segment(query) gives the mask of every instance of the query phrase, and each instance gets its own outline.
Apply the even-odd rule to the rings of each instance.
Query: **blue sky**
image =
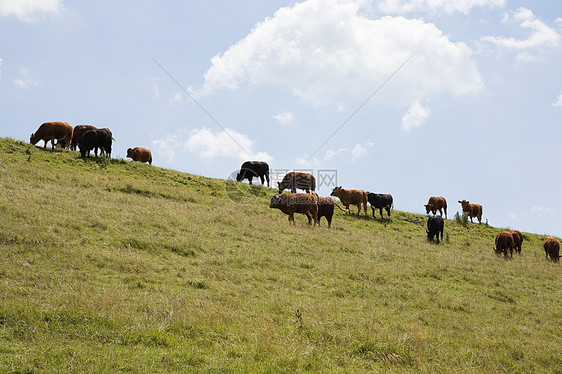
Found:
[[[228,178],[246,159],[268,160],[273,171],[281,174],[286,170],[337,171],[337,185],[394,195],[396,209],[422,214],[428,196],[444,196],[448,201],[450,219],[460,208],[459,199],[483,204],[484,216],[493,225],[562,237],[562,201],[560,197],[562,148],[562,4],[553,0],[534,2],[503,0],[409,0],[205,1],[113,1],[77,2],[58,0],[0,0],[0,135],[26,141],[42,122],[57,121],[111,128],[116,139],[113,156],[125,158],[127,147],[142,146],[153,150],[153,165],[216,178]],[[320,195],[329,195],[330,186],[321,186]]]

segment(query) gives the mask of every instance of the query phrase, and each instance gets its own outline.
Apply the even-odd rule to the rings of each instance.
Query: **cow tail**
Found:
[[[315,191],[316,189],[316,181],[313,175],[312,180],[311,187],[312,191]]]
[[[334,201],[335,206],[336,206],[342,211],[346,213],[347,213],[347,210],[346,210],[339,206],[339,204],[338,204],[335,202]]]

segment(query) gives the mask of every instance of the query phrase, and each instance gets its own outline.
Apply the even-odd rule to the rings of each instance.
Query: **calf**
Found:
[[[522,244],[524,238],[523,237],[522,233],[518,230],[513,230],[512,233],[513,238],[514,242],[514,250],[519,254],[521,254]]]
[[[83,158],[87,155],[89,156],[91,150],[94,150],[95,155],[97,156],[97,152],[99,147],[103,152],[104,148],[110,156],[111,152],[111,142],[112,138],[110,132],[102,130],[90,130],[85,132],[82,138],[82,141],[80,145],[80,151]]]
[[[513,257],[513,250],[514,244],[513,235],[511,232],[505,231],[506,232],[501,232],[496,235],[495,242],[494,250],[499,257],[503,252],[506,258],[509,250],[510,257]]]
[[[326,217],[328,224],[328,228],[331,228],[331,224],[335,206],[334,200],[328,197],[318,197],[318,207],[317,222],[320,227],[320,221],[321,217]]]
[[[370,192],[367,192],[367,197],[372,209],[372,217],[375,218],[375,209],[379,209],[381,217],[382,219],[383,217],[382,209],[386,209],[388,217],[390,220],[391,212],[393,205],[393,197],[389,194],[378,194]]]
[[[267,185],[269,188],[269,166],[266,162],[260,161],[247,161],[242,164],[239,174],[237,172],[236,180],[239,182],[245,179],[249,179],[249,184],[252,184],[253,177],[260,178],[262,186],[264,183],[264,177],[267,181]]]
[[[462,208],[463,212],[467,214],[471,221],[473,223],[472,218],[475,217],[478,219],[479,223],[481,223],[482,213],[482,206],[479,204],[470,204],[470,202],[466,200],[460,200],[457,202],[461,203]]]
[[[340,186],[336,186],[331,193],[331,196],[335,196],[339,198],[342,203],[345,207],[349,214],[349,205],[355,205],[358,207],[358,211],[357,215],[359,215],[361,211],[361,204],[363,204],[364,212],[366,217],[368,215],[367,208],[367,193],[363,190],[348,190],[344,189]]]
[[[71,125],[65,122],[45,122],[40,126],[36,132],[31,134],[30,139],[30,144],[35,145],[39,140],[44,140],[44,149],[48,141],[50,140],[52,145],[52,149],[56,148],[55,147],[55,140],[61,140],[64,145],[64,149],[69,149],[71,142],[72,137],[73,129]]]
[[[438,245],[439,243],[439,232],[442,240],[443,240],[444,226],[444,219],[440,216],[432,216],[428,217],[426,233],[427,233],[427,241],[433,241],[434,236]]]
[[[298,172],[288,172],[284,177],[282,181],[278,183],[279,193],[282,193],[284,189],[289,188],[292,193],[296,193],[296,188],[304,190],[308,193],[315,190],[316,186],[316,182],[314,176],[310,174]]]
[[[128,148],[127,151],[127,157],[132,159],[134,161],[147,162],[151,165],[152,161],[152,157],[151,152],[148,148],[134,147],[136,148]]]
[[[288,215],[289,223],[295,224],[294,219],[294,214],[297,213],[305,214],[308,219],[308,226],[313,222],[316,227],[318,212],[318,196],[310,194],[285,193],[287,194],[278,194],[273,196],[270,201],[270,208],[275,208],[280,210],[284,213]]]
[[[447,217],[447,203],[444,197],[430,197],[428,202],[425,206],[426,210],[426,214],[429,214],[430,210],[435,216],[437,210],[439,210],[441,217],[443,214],[442,209],[443,209],[445,213],[445,217]]]
[[[561,256],[559,255],[560,247],[559,241],[555,238],[550,236],[547,236],[544,240],[543,244],[546,256],[547,259],[550,255],[550,259],[554,262],[558,262]]]

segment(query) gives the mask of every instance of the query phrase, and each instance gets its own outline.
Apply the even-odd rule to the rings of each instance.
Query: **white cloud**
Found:
[[[166,158],[171,162],[173,162],[175,158],[176,152],[183,149],[183,143],[179,140],[177,135],[167,135],[163,137],[152,141],[152,143],[156,149],[156,153]]]
[[[159,84],[160,80],[159,78],[150,78],[149,81],[154,91],[154,97],[158,97],[160,94]]]
[[[21,76],[21,78],[13,80],[13,83],[20,88],[23,89],[34,86],[39,85],[40,82],[34,77],[38,74],[28,68],[23,67],[19,67],[19,72]]]
[[[289,112],[284,112],[286,113],[281,113],[274,116],[272,117],[275,119],[282,125],[284,126],[290,123],[294,120],[294,116],[293,114]]]
[[[364,155],[368,153],[369,148],[373,147],[373,143],[369,142],[370,143],[362,144],[357,144],[353,149],[351,152],[351,161],[355,161],[360,158]]]
[[[378,8],[383,11],[392,14],[401,14],[413,12],[423,12],[432,13],[442,11],[449,14],[458,12],[460,13],[467,14],[475,7],[494,7],[501,8],[505,6],[507,0],[383,0],[378,2]]]
[[[348,152],[348,149],[344,148],[341,148],[337,150],[329,150],[327,151],[325,157],[324,155],[324,160],[328,161],[346,152]]]
[[[170,104],[177,104],[182,102],[183,101],[183,97],[182,93],[178,92],[169,100]]]
[[[1,66],[2,60],[0,57],[0,70],[1,68]],[[0,78],[1,76],[1,70],[0,71]]]
[[[23,21],[28,22],[36,21],[39,15],[54,14],[60,13],[63,9],[62,0],[0,0],[0,15],[7,17],[15,17]]]
[[[384,95],[377,96],[376,100],[402,105],[443,92],[450,92],[456,95],[478,92],[483,86],[476,64],[471,57],[472,51],[464,42],[454,43],[433,24],[429,24],[420,19],[408,19],[401,17],[385,17],[373,20],[360,15],[360,2],[348,0],[309,0],[278,10],[273,16],[258,24],[246,37],[230,47],[227,51],[212,58],[212,65],[205,74],[205,82],[198,94],[209,94],[222,89],[236,89],[246,84],[285,87],[306,103],[319,106],[328,105],[344,106],[342,99],[363,100],[371,95],[377,87],[396,71],[411,55],[415,56],[392,80],[384,89]]]
[[[545,213],[554,213],[554,209],[550,207],[540,206],[534,206],[531,210],[532,212]]]
[[[560,93],[557,97],[555,102],[552,103],[552,106],[558,107],[562,107],[562,93]]]
[[[401,129],[404,131],[409,131],[413,128],[421,126],[426,120],[429,116],[431,112],[428,107],[422,107],[419,102],[415,101],[410,107],[403,117],[401,121]]]
[[[483,41],[489,43],[501,49],[520,51],[517,56],[517,60],[523,62],[531,61],[536,59],[535,55],[528,51],[537,51],[558,46],[560,39],[560,35],[552,28],[547,25],[536,17],[530,9],[520,7],[512,16],[513,21],[518,23],[522,29],[528,30],[529,34],[526,39],[516,39],[512,37],[494,36],[487,36],[480,39]]]

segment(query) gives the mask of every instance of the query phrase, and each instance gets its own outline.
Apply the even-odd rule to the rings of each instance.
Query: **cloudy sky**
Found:
[[[26,141],[42,122],[57,121],[111,128],[116,139],[113,156],[125,158],[127,147],[142,146],[152,149],[154,165],[210,177],[227,178],[243,161],[252,159],[268,161],[274,174],[280,175],[289,170],[309,170],[316,175],[337,175],[337,185],[394,195],[396,209],[422,214],[429,196],[443,196],[448,200],[450,219],[460,207],[456,200],[466,199],[484,206],[484,217],[493,225],[562,236],[562,168],[562,4],[556,0],[535,2],[508,0],[347,0],[135,1],[0,0],[0,136]],[[331,189],[325,182],[320,189],[321,195],[328,195]]]

